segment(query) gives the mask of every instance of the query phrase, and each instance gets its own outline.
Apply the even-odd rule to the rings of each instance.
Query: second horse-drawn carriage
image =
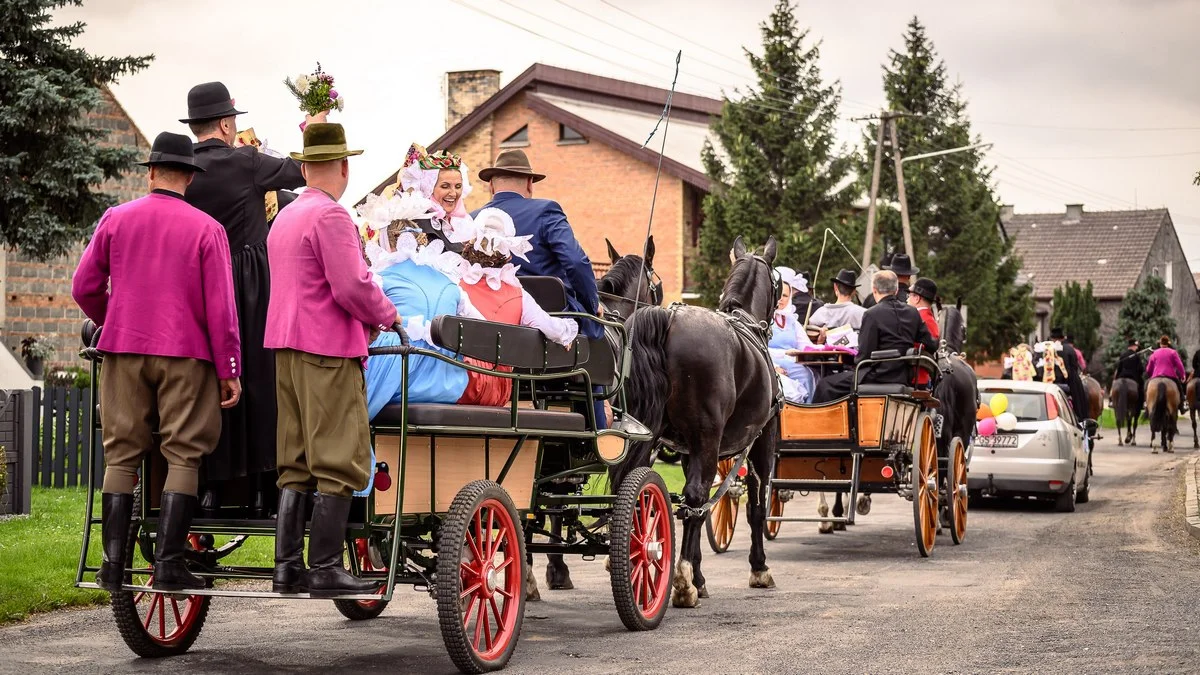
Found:
[[[635,469],[610,491],[598,477],[625,458],[630,443],[650,440],[648,431],[625,412],[622,365],[625,334],[620,323],[605,322],[613,341],[579,339],[569,350],[547,340],[535,329],[442,315],[431,324],[432,342],[453,352],[457,358],[403,344],[371,352],[400,355],[405,379],[412,358],[436,358],[514,381],[512,400],[504,407],[409,403],[407,396],[375,417],[370,428],[377,461],[372,493],[355,501],[345,538],[352,573],[379,582],[378,593],[328,597],[348,619],[376,618],[403,584],[426,590],[436,600],[440,630],[451,659],[462,672],[482,672],[504,667],[516,646],[524,615],[526,581],[531,553],[610,555],[613,596],[622,622],[631,630],[655,629],[666,611],[675,546],[670,496],[661,477],[649,468]],[[161,456],[152,451],[140,473],[137,504],[127,547],[125,584],[111,596],[114,617],[125,643],[141,657],[162,657],[187,652],[202,630],[213,597],[308,599],[310,594],[278,594],[261,588],[272,576],[273,568],[234,563],[249,537],[274,537],[275,521],[245,516],[251,510],[228,507],[216,518],[195,518],[191,527],[188,566],[209,583],[206,589],[175,592],[155,590],[152,569],[164,469]],[[98,488],[92,475],[76,586],[94,588],[93,529],[101,523],[91,508]],[[562,284],[554,279],[526,278],[525,285],[548,310],[566,306]],[[99,329],[89,324],[84,328],[84,356],[92,361],[94,387],[104,358],[96,349]],[[596,397],[610,399],[616,416],[610,428],[598,428],[593,406]],[[565,535],[547,532],[545,524],[551,517],[570,524]],[[490,368],[464,363],[462,357],[494,365]]]

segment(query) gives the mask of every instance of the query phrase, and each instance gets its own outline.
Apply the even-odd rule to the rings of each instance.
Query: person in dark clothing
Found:
[[[1074,347],[1065,338],[1064,330],[1056,327],[1051,329],[1051,339],[1060,343],[1059,355],[1063,360],[1066,373],[1066,384],[1070,397],[1072,406],[1078,420],[1090,419],[1088,399],[1082,380],[1081,371],[1079,365],[1079,357]]]
[[[868,359],[873,352],[885,350],[898,350],[902,355],[917,344],[929,352],[936,351],[937,345],[917,310],[897,299],[898,282],[896,275],[888,270],[876,274],[872,280],[872,291],[877,304],[864,313],[856,363]],[[908,384],[910,378],[909,364],[901,362],[871,364],[859,370],[859,382]],[[854,369],[824,377],[817,385],[813,403],[828,402],[852,393],[854,389]]]
[[[792,304],[796,307],[797,315],[800,321],[805,322],[822,307],[825,303],[813,295],[808,282],[810,275],[805,272],[797,272],[794,277],[797,285],[793,287]]]
[[[227,88],[218,81],[193,86],[188,95],[188,116],[180,121],[187,124],[197,140],[193,147],[197,165],[204,169],[189,186],[184,199],[221,223],[228,237],[243,356],[243,398],[236,407],[222,411],[222,432],[216,450],[204,460],[203,474],[205,486],[199,503],[205,516],[213,517],[229,481],[251,477],[255,507],[260,517],[275,501],[276,435],[275,356],[263,347],[270,286],[266,242],[269,229],[264,198],[268,192],[293,189],[306,185],[298,161],[271,156],[250,145],[234,148],[237,135],[236,115],[245,114],[236,108]],[[306,124],[324,121],[324,113],[306,118]]]
[[[1137,410],[1141,410],[1144,404],[1144,376],[1145,364],[1142,358],[1139,341],[1132,338],[1128,340],[1128,350],[1119,357],[1114,374],[1113,379],[1126,378],[1136,382],[1138,391]],[[1195,370],[1197,361],[1193,360],[1193,369]],[[1200,358],[1199,351],[1196,358]]]
[[[912,265],[911,258],[906,254],[897,253],[885,255],[880,269],[893,272],[898,277],[898,288],[896,296],[900,302],[907,303],[912,277],[919,273],[919,268]],[[864,301],[863,306],[870,309],[876,302],[872,295]]]

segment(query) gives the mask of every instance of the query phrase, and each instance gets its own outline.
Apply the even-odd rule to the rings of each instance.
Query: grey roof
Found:
[[[1092,281],[1094,296],[1099,299],[1122,298],[1128,290],[1137,284],[1153,243],[1161,227],[1170,223],[1167,208],[1123,211],[1084,211],[1079,221],[1065,222],[1065,213],[1016,214],[1002,223],[1006,235],[1014,240],[1014,249],[1022,259],[1022,272],[1034,286],[1034,298],[1050,299],[1055,289],[1069,281]]]

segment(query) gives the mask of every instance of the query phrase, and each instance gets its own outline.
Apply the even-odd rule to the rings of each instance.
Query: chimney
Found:
[[[1014,205],[1010,204],[1002,204],[1000,207],[1000,222],[1004,224],[1008,223],[1012,218],[1014,214]]]
[[[450,129],[500,90],[500,70],[469,70],[471,71],[446,72],[446,108],[445,123],[446,129]]]
[[[1067,204],[1063,223],[1077,223],[1082,220],[1083,212],[1083,204]]]

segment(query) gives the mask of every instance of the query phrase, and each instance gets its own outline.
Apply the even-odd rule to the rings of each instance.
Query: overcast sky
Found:
[[[684,50],[680,90],[712,96],[744,86],[750,77],[740,47],[759,48],[758,26],[774,4],[769,0],[428,0],[323,2],[258,0],[213,5],[142,0],[85,0],[84,7],[63,10],[60,18],[85,20],[90,26],[79,44],[101,55],[156,54],[153,66],[115,86],[116,95],[149,139],[162,130],[182,131],[187,89],[197,83],[218,79],[228,84],[240,108],[250,112],[239,120],[280,151],[299,149],[301,116],[281,79],[312,69],[316,60],[334,77],[348,107],[334,118],[346,124],[350,145],[367,151],[353,162],[351,187],[343,203],[352,203],[396,168],[410,142],[430,143],[444,131],[443,75],[447,70],[500,69],[505,84],[535,61],[665,87],[669,85],[673,50]],[[1200,272],[1200,189],[1190,182],[1200,166],[1200,49],[1200,3],[1192,0],[1010,0],[1003,2],[932,0],[799,1],[797,18],[821,44],[824,76],[842,81],[845,119],[877,110],[882,103],[881,68],[890,48],[902,48],[906,22],[919,15],[952,77],[962,83],[976,132],[995,145],[988,155],[996,166],[1000,198],[1020,212],[1060,211],[1067,202],[1084,202],[1086,210],[1169,206],[1195,270]],[[846,120],[838,128],[847,144],[859,143],[860,125]]]

